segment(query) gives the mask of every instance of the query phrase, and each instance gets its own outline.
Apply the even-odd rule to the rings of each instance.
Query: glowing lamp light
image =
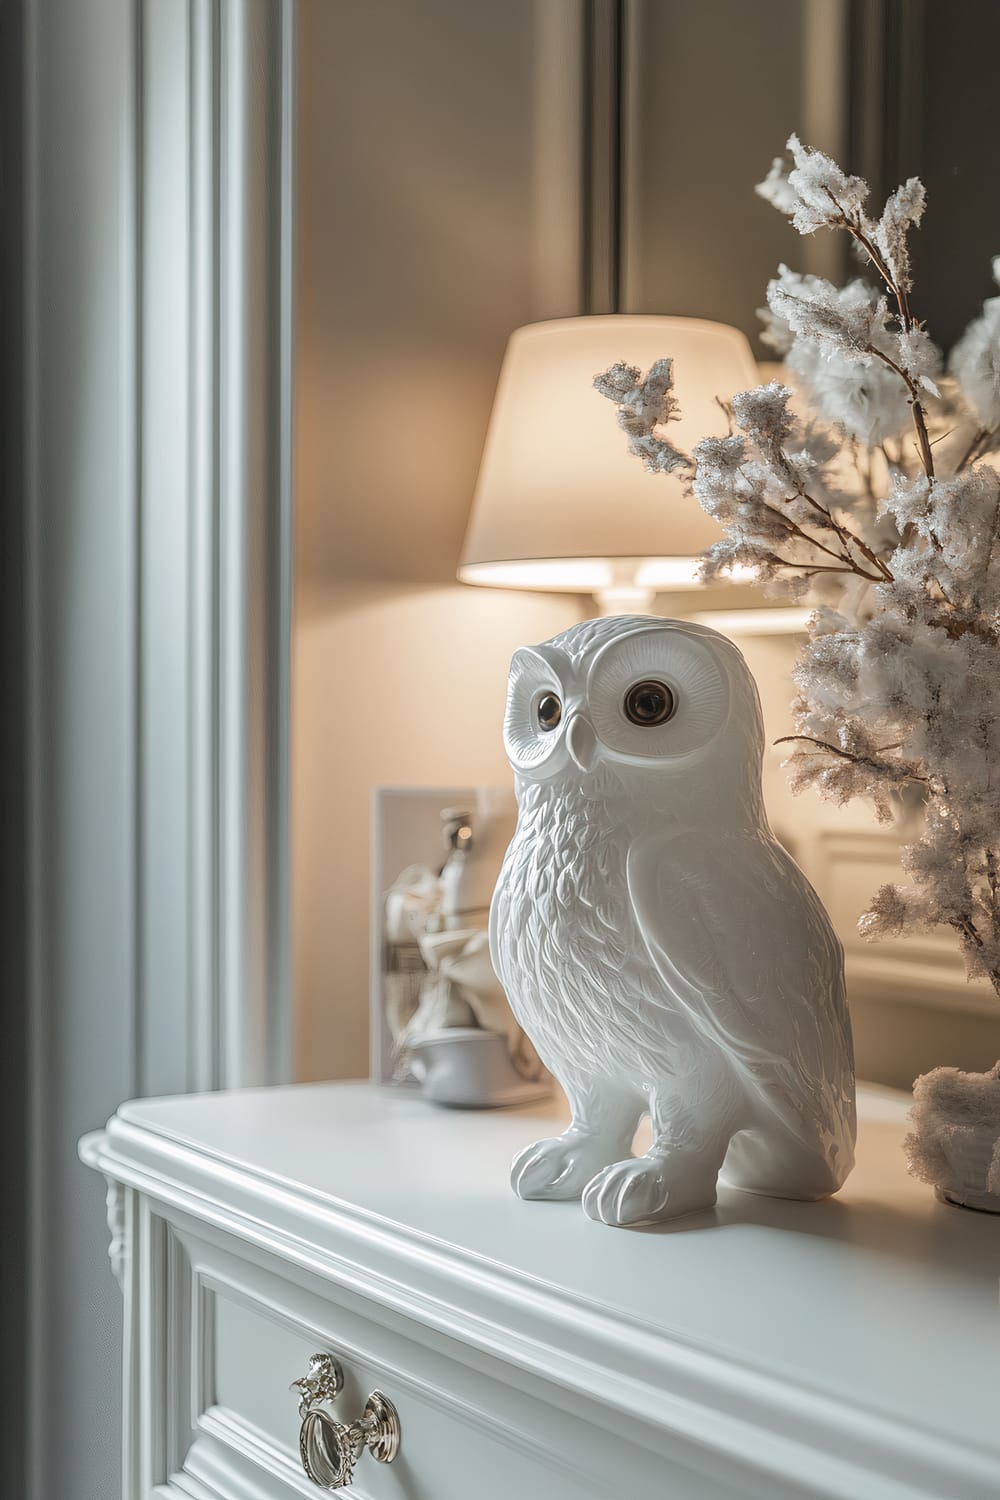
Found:
[[[499,380],[458,575],[463,582],[497,587],[594,594],[604,613],[647,613],[656,592],[697,588],[698,555],[723,534],[674,475],[648,474],[628,450],[610,404],[592,388],[593,376],[619,360],[647,369],[657,358],[672,356],[681,420],[670,424],[670,440],[688,453],[703,436],[724,435],[729,427],[720,403],[759,381],[748,340],[738,330],[716,323],[686,318],[613,315],[559,320],[521,327],[510,338]]]

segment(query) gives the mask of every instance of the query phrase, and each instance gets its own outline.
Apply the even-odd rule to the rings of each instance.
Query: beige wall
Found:
[[[465,588],[453,581],[505,338],[521,323],[580,310],[578,42],[576,0],[507,0],[501,5],[470,5],[461,0],[302,0],[299,9],[296,466],[297,594],[293,673],[293,942],[296,1076],[305,1080],[367,1073],[369,816],[372,787],[388,783],[498,783],[508,777],[499,732],[509,656],[516,645],[548,636],[581,616],[584,601]]]

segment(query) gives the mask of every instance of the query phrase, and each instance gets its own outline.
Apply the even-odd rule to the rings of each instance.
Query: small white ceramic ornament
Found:
[[[693,623],[640,617],[589,620],[512,659],[504,740],[515,777],[520,816],[493,898],[490,927],[491,956],[518,1020],[567,1094],[573,1119],[563,1135],[531,1144],[513,1161],[512,1187],[524,1199],[582,1199],[586,1214],[609,1225],[629,1225],[669,1218],[713,1205],[719,1174],[738,1188],[779,1197],[817,1199],[837,1191],[853,1165],[855,1114],[852,1042],[844,988],[842,950],[815,891],[771,833],[761,799],[763,728],[756,687],[740,651],[721,634]],[[653,1147],[639,1159],[629,1153],[637,1122],[651,1115]]]

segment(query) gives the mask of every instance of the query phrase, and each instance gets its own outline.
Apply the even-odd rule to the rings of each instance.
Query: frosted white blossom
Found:
[[[909,476],[898,470],[891,477],[889,493],[880,503],[880,512],[892,515],[901,534],[910,526],[916,526],[925,537],[929,535],[926,525],[929,509],[930,482],[925,474]]]
[[[905,582],[907,563],[912,556],[921,586],[929,574],[954,608],[977,612],[996,608],[1000,598],[1000,566],[998,532],[1000,525],[1000,475],[991,465],[977,464],[954,476],[929,482],[925,476],[896,475],[881,508],[892,515],[900,535],[911,531],[929,545],[934,556],[901,546],[891,561],[895,572]]]
[[[912,423],[909,392],[896,371],[873,351],[886,355],[934,395],[938,395],[934,379],[940,367],[940,353],[924,331],[915,328],[903,335],[888,326],[886,300],[869,284],[858,278],[839,288],[819,277],[796,273],[781,264],[776,278],[769,283],[765,339],[776,351],[784,353],[789,367],[799,378],[818,415],[828,423],[843,427],[850,437],[870,448],[897,438]]]
[[[817,411],[827,422],[843,428],[849,437],[866,448],[876,449],[886,442],[898,439],[909,427],[911,419],[908,396],[904,385],[890,368],[880,362],[861,363],[856,360],[831,354],[815,340],[799,339],[788,356],[788,366],[794,370]]]
[[[1000,296],[984,301],[981,315],[971,322],[953,349],[950,360],[950,371],[957,381],[965,399],[983,430],[990,432],[1000,427]],[[994,279],[1000,284],[1000,256],[993,263]]]
[[[795,335],[785,319],[775,314],[769,306],[756,308],[756,315],[763,325],[760,335],[761,342],[781,359],[788,355],[795,343]],[[787,273],[787,267],[780,268]]]
[[[644,379],[640,379],[620,398],[622,402],[622,425],[626,431],[637,430],[648,431],[654,424],[666,424],[675,416],[677,404],[673,392],[672,359],[664,358],[654,362]]]
[[[723,438],[705,438],[698,445],[695,455],[697,463],[701,466],[731,475],[737,473],[747,457],[746,442],[738,435],[731,433]]]
[[[838,226],[845,214],[860,213],[868,195],[868,186],[861,178],[848,175],[826,154],[803,146],[794,133],[786,144],[795,164],[787,171],[782,158],[775,159],[768,175],[756,188],[759,194],[791,217],[795,228],[804,235],[818,229]]]
[[[926,204],[925,190],[919,178],[911,177],[891,194],[874,231],[873,238],[889,269],[897,286],[908,292],[912,289],[912,281],[908,240],[909,230],[920,224]]]
[[[593,384],[595,389],[608,399],[619,402],[624,401],[641,382],[641,371],[639,367],[622,362],[618,362],[604,371],[594,376]]]
[[[772,382],[738,394],[733,398],[732,407],[735,423],[759,446],[774,450],[780,449],[792,432],[794,424],[789,408],[792,391],[778,382]]]
[[[873,360],[872,345],[886,334],[887,301],[884,297],[871,297],[863,284],[853,283],[843,289],[837,289],[828,281],[818,276],[804,276],[793,279],[786,267],[780,267],[778,278],[768,284],[768,304],[773,314],[784,321],[793,334],[806,336],[817,340],[826,352],[845,355],[864,364]]]
[[[809,634],[813,640],[825,635],[846,633],[850,626],[849,616],[826,604],[821,604],[814,612],[809,623]]]
[[[940,363],[940,353],[924,331],[914,326],[896,336],[896,346],[899,365],[915,382],[935,397],[941,396],[934,377],[937,375]]]
[[[901,936],[906,928],[912,925],[913,913],[913,903],[907,900],[907,893],[896,884],[884,884],[875,893],[870,902],[868,909],[858,921],[858,930],[865,938]]]
[[[766,178],[756,185],[755,192],[780,211],[790,216],[796,212],[800,205],[799,196],[789,182],[789,165],[786,158],[780,156],[774,158]]]
[[[638,367],[620,361],[594,377],[593,384],[596,391],[618,405],[618,423],[627,434],[629,451],[641,460],[647,471],[669,473],[690,468],[690,459],[656,431],[677,417],[677,402],[673,392],[672,359],[662,358],[653,364],[644,378]]]

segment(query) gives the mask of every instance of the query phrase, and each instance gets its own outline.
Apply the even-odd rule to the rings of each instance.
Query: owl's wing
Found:
[[[692,830],[649,834],[630,848],[627,867],[629,890],[639,929],[663,986],[660,1002],[681,1009],[697,1032],[724,1051],[746,1088],[800,1136],[805,1125],[823,1140],[852,1129],[853,1068],[850,1026],[844,990],[842,951],[819,899],[798,867],[770,836],[739,833],[710,836]]]

